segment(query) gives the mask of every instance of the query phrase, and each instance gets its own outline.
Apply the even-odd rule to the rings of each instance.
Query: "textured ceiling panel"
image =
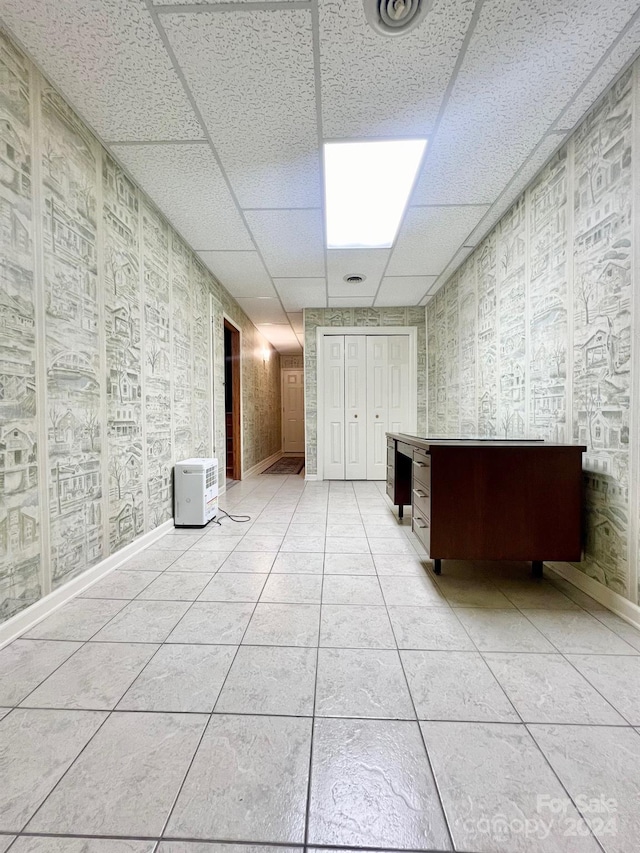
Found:
[[[237,302],[249,317],[254,324],[288,324],[288,319],[281,306],[280,301],[276,298],[257,298],[236,298]]]
[[[321,210],[253,210],[246,212],[246,218],[269,271],[273,277],[321,277],[325,276],[323,225]]]
[[[410,208],[407,212],[386,275],[393,276],[438,275],[446,267],[454,253],[463,243],[468,235],[487,211],[487,207],[465,207]]]
[[[288,313],[287,315],[290,323],[293,329],[296,334],[303,334],[304,329],[303,312],[295,312],[293,313]]]
[[[324,278],[305,278],[291,279],[275,278],[274,283],[286,311],[299,311],[306,307],[326,307],[326,283]]]
[[[602,56],[613,40],[637,9],[637,0],[609,0],[604,15],[602,0],[485,0],[480,16],[435,140],[429,151],[412,202],[418,204],[493,202]]]
[[[252,248],[252,242],[209,146],[204,143],[168,145],[112,145],[112,150],[130,172],[138,183],[158,205],[165,215],[195,249],[207,250]]]
[[[343,297],[348,296],[353,292],[374,297],[388,261],[391,249],[329,249],[327,253],[328,279],[328,290],[329,296]],[[348,283],[343,280],[346,275],[365,275],[365,281],[359,284]]]
[[[321,199],[311,22],[310,11],[283,10],[161,15],[161,19],[186,79],[196,101],[242,207],[320,207]]]
[[[421,302],[423,305],[428,303],[430,299],[446,282],[449,278],[474,250],[472,246],[467,246],[460,249],[453,257],[450,263],[436,280],[435,284],[430,287],[427,295]]]
[[[219,252],[198,252],[200,257],[215,276],[234,297],[268,296],[272,298],[276,296],[271,280],[257,252]]]
[[[400,37],[383,37],[366,22],[362,0],[319,0],[322,88],[323,133],[325,137],[344,138],[382,135],[407,136],[427,134],[431,131],[473,11],[474,3],[470,0],[437,0],[423,22],[414,30]]]
[[[437,276],[408,276],[402,277],[384,276],[379,291],[375,300],[375,306],[393,306],[416,305],[420,302],[436,280]]]
[[[288,323],[285,325],[276,324],[268,325],[256,324],[259,331],[278,351],[284,354],[298,353],[301,349],[300,342]]]
[[[191,109],[181,84],[172,67],[157,31],[142,0],[27,0],[2,0],[0,12],[4,21],[36,60],[50,79],[104,140],[202,139],[202,129]]]
[[[359,307],[373,307],[374,298],[371,295],[366,297],[354,297],[350,298],[346,297],[329,297],[329,307],[342,307],[346,308]]]

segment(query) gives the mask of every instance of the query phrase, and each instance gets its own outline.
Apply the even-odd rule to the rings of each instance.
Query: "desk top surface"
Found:
[[[445,436],[439,436],[423,437],[400,433],[393,433],[387,432],[388,437],[428,450],[432,445],[450,447],[479,447],[502,448],[534,448],[538,449],[555,448],[565,448],[569,450],[578,450],[586,453],[587,447],[583,445],[573,444],[554,444],[541,439],[525,440],[518,440],[493,438],[473,437],[456,438]]]

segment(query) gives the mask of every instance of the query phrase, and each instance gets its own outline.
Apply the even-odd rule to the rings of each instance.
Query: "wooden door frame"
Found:
[[[296,368],[286,367],[281,367],[281,413],[284,414],[284,381],[285,373],[294,372],[301,373],[303,395],[302,408],[302,416],[306,436],[306,418],[305,395],[304,368],[300,367]],[[285,434],[284,419],[281,415],[281,449],[285,457],[287,454],[284,450],[284,438]],[[306,456],[306,440],[303,439],[304,444],[302,453]],[[289,453],[293,456],[299,456],[299,454],[294,452]]]
[[[417,326],[346,327],[334,326],[318,326],[316,330],[316,366],[317,388],[316,429],[316,447],[317,469],[316,479],[321,482],[324,478],[324,435],[323,424],[324,402],[324,384],[323,366],[324,338],[332,336],[361,335],[404,335],[409,337],[409,386],[410,396],[409,400],[411,419],[408,429],[410,433],[415,433],[417,425]]]
[[[242,360],[241,356],[242,350],[242,332],[227,315],[223,313],[223,331],[228,330],[231,334],[231,362],[232,384],[232,415],[233,447],[232,480],[242,480]],[[226,470],[226,416],[225,418],[225,472]]]

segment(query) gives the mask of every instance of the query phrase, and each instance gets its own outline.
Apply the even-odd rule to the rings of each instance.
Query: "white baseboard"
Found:
[[[139,537],[128,545],[71,580],[0,625],[0,649],[61,607],[73,598],[84,591],[131,557],[143,550],[160,538],[174,526],[173,517],[150,532]]]
[[[563,562],[545,562],[544,566],[562,578],[566,580],[610,610],[627,622],[640,630],[640,607],[618,593],[613,591],[570,564]]]
[[[283,452],[280,450],[248,469],[242,471],[242,478],[244,479],[261,473],[273,464],[283,457]]]
[[[307,481],[317,481],[318,477],[317,478],[317,474],[309,473],[308,474],[305,470],[305,475],[304,479]]]

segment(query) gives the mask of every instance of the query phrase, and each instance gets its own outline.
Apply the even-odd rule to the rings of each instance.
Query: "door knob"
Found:
[[[356,414],[354,414],[354,418],[356,418],[357,420],[358,415]]]
[[[379,417],[379,416],[377,413],[375,417],[376,417],[377,420]]]

